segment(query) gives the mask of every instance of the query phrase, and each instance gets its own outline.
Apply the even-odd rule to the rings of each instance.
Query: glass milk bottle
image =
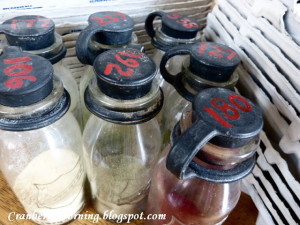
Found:
[[[17,47],[6,47],[0,58],[0,101],[0,165],[3,175],[28,214],[32,216],[33,221],[39,224],[61,224],[72,220],[74,215],[80,212],[85,205],[84,190],[85,171],[81,157],[82,153],[82,146],[80,129],[76,120],[69,110],[70,102],[70,97],[59,78],[53,75],[53,68],[49,61],[39,56],[23,52]]]
[[[256,150],[259,144],[259,134],[263,125],[262,113],[255,105],[245,98],[229,90],[221,88],[210,88],[201,92],[196,96],[192,107],[186,108],[179,123],[175,127],[172,132],[171,144],[166,147],[160,160],[154,171],[148,200],[147,213],[152,214],[166,214],[166,220],[148,221],[147,225],[160,225],[164,224],[173,225],[177,224],[188,225],[196,224],[201,225],[209,225],[222,224],[238,202],[241,191],[240,180],[251,172],[256,162]]]
[[[55,32],[55,23],[50,19],[42,16],[34,15],[26,15],[12,18],[6,21],[2,24],[3,32],[6,38],[6,45],[21,47],[24,51],[41,56],[49,60],[53,64],[54,72],[62,81],[65,88],[71,96],[71,103],[70,110],[73,114],[80,124],[82,119],[81,110],[78,102],[79,100],[79,95],[78,86],[70,70],[63,64],[62,60],[66,54],[66,47],[63,42],[61,36]]]
[[[88,178],[91,188],[93,206],[98,213],[102,214],[107,210],[114,210],[114,214],[140,213],[144,208],[153,168],[157,161],[161,145],[161,138],[159,126],[155,116],[161,108],[163,101],[163,96],[157,82],[153,80],[156,74],[156,65],[149,56],[135,49],[126,48],[107,51],[98,56],[93,64],[96,75],[91,80],[85,94],[85,104],[92,114],[89,119],[84,130],[83,137],[85,152],[85,159]]]
[[[199,25],[198,25],[197,21],[182,15],[171,13],[167,13],[160,11],[155,11],[148,15],[145,21],[145,29],[147,33],[151,38],[151,42],[155,49],[153,53],[153,59],[158,67],[165,52],[174,46],[186,44],[191,44],[200,41]],[[179,55],[170,59],[167,65],[172,73],[178,73],[181,69],[182,60],[187,57]],[[172,88],[169,84],[165,82],[158,72],[158,77],[161,88],[162,87],[165,97],[167,97]],[[161,24],[155,29],[153,26],[153,22],[158,16],[161,20]]]
[[[166,81],[173,85],[175,89],[170,92],[169,96],[165,98],[165,102],[162,114],[161,128],[163,140],[163,149],[169,142],[170,138],[170,134],[174,126],[179,121],[183,109],[190,104],[197,93],[204,89],[214,87],[220,87],[229,89],[233,89],[238,80],[238,74],[234,72],[240,62],[240,58],[234,50],[227,46],[212,42],[201,42],[186,46],[178,46],[171,49],[163,56],[160,67],[161,73]],[[169,59],[178,55],[186,55],[188,56],[181,66],[183,67],[180,72],[175,75],[171,74],[166,64]]]
[[[133,31],[134,23],[131,17],[125,14],[120,12],[110,11],[105,11],[103,12],[98,12],[90,15],[88,21],[89,24],[88,27],[81,31],[76,43],[76,53],[79,60],[82,64],[87,64],[85,71],[83,75],[80,80],[79,90],[83,113],[83,125],[85,125],[87,121],[87,117],[88,111],[84,104],[84,92],[89,83],[90,79],[94,74],[93,68],[92,66],[95,59],[98,55],[108,50],[113,49],[129,46],[137,48],[142,50],[142,45],[137,45],[137,37]]]

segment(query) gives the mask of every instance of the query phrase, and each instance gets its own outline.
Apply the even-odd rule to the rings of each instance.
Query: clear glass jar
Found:
[[[70,110],[77,120],[78,124],[80,125],[81,129],[83,129],[82,120],[82,109],[80,108],[79,99],[79,94],[78,87],[77,83],[72,74],[70,70],[63,64],[63,60],[60,60],[60,61],[54,64],[53,65],[54,72],[56,76],[57,76],[62,80],[64,87],[68,92],[70,94],[71,100]]]
[[[154,172],[148,200],[147,213],[152,215],[162,213],[167,215],[165,220],[152,221],[150,220],[145,223],[148,225],[159,225],[168,224],[172,225],[179,224],[183,224],[187,225],[192,224],[210,225],[221,224],[225,221],[230,212],[234,209],[239,199],[241,191],[241,185],[239,181],[223,184],[215,183],[195,178],[187,180],[180,180],[166,169],[166,155],[171,147],[169,147],[164,152]]]
[[[159,126],[155,117],[161,108],[163,101],[163,96],[157,82],[154,78],[156,74],[156,66],[150,57],[138,50],[129,48],[106,51],[97,57],[94,63],[95,76],[91,80],[85,92],[85,103],[88,109],[92,114],[89,118],[83,133],[83,138],[85,151],[84,155],[87,169],[88,179],[90,183],[93,204],[98,213],[103,214],[107,210],[113,210],[119,217],[123,214],[142,212],[145,208],[151,176],[159,155],[161,146],[161,136]],[[111,64],[121,68],[123,72],[116,70],[109,70]]]
[[[259,145],[259,133],[263,125],[262,115],[254,105],[244,98],[248,109],[247,114],[243,114],[243,110],[239,110],[240,116],[238,120],[231,126],[239,128],[233,128],[232,135],[226,132],[220,124],[213,127],[214,118],[203,116],[201,110],[215,97],[232,99],[232,96],[238,96],[237,98],[242,99],[233,92],[221,91],[213,97],[214,94],[211,88],[210,92],[200,92],[196,98],[205,100],[195,101],[194,112],[191,106],[187,107],[183,113],[180,122],[173,128],[171,145],[166,147],[154,171],[148,199],[147,214],[166,214],[165,220],[147,220],[146,225],[155,224],[155,225],[164,224],[168,224],[172,225],[179,224],[198,224],[209,225],[222,224],[236,205],[239,199],[241,191],[241,187],[240,180],[251,172],[255,164],[255,152]],[[245,123],[247,120],[252,121],[255,125],[248,130]],[[232,105],[238,110],[243,108],[244,105]]]
[[[164,105],[162,113],[160,126],[162,134],[162,138],[163,142],[162,149],[163,149],[169,144],[170,140],[170,136],[173,129],[176,123],[180,120],[183,110],[187,107],[191,105],[191,102],[190,102],[182,97],[176,90],[177,89],[173,89],[170,93],[168,98]]]
[[[89,16],[88,21],[89,25],[81,32],[77,40],[76,45],[76,53],[78,58],[81,63],[87,65],[84,73],[81,77],[79,87],[80,97],[81,101],[81,105],[83,116],[83,125],[84,127],[90,114],[86,107],[84,103],[84,93],[93,75],[94,75],[93,66],[92,66],[95,59],[98,55],[108,50],[130,47],[136,48],[141,51],[143,48],[142,46],[137,44],[137,36],[133,33],[133,29],[134,23],[131,17],[123,13],[114,11],[103,11],[94,13]]]
[[[114,210],[114,214],[122,214],[139,213],[145,209],[148,192],[153,168],[157,161],[159,151],[161,146],[159,126],[156,119],[152,119],[142,124],[130,125],[117,124],[109,122],[92,115],[88,121],[83,136],[86,156],[85,157],[89,182],[91,187],[93,205],[97,212],[102,214],[107,210]]]
[[[55,26],[52,20],[45,17],[33,15],[29,15],[25,16],[19,16],[8,20],[3,23],[5,27],[4,32],[6,39],[3,43],[12,46],[20,46],[24,51],[41,56],[49,60],[53,64],[55,73],[62,81],[64,86],[71,96],[71,105],[70,109],[80,125],[82,120],[82,115],[79,102],[79,92],[77,83],[70,70],[63,64],[62,60],[65,56],[66,52],[66,48],[62,40],[62,38],[59,34],[55,33]],[[14,28],[12,24],[16,24],[16,28]],[[30,27],[27,26],[31,23]]]
[[[20,68],[30,69],[30,75],[27,76],[29,83],[24,78],[22,83],[15,79],[11,82],[6,82],[2,85],[10,89],[1,88],[0,93],[0,165],[3,175],[28,214],[32,215],[32,220],[39,224],[63,224],[73,219],[74,215],[82,210],[85,204],[84,184],[86,175],[82,159],[82,142],[80,129],[76,120],[69,110],[70,102],[70,96],[65,92],[61,80],[57,77],[53,77],[53,70],[51,64],[41,57],[18,51],[9,46],[6,51],[0,58],[1,77],[5,77],[12,73],[16,73],[20,71],[14,69],[16,65]],[[23,60],[21,64],[13,64],[19,60]],[[19,78],[16,74],[13,78]]]
[[[175,87],[172,90],[165,99],[165,103],[162,111],[161,122],[161,127],[163,142],[163,147],[164,149],[169,142],[171,132],[175,124],[179,121],[183,109],[192,102],[194,97],[202,90],[207,88],[218,87],[230,89],[233,89],[239,78],[238,74],[234,72],[240,61],[239,57],[236,55],[229,60],[226,59],[228,50],[236,54],[235,51],[228,47],[220,44],[211,42],[211,43],[202,42],[184,47],[180,46],[175,47],[166,52],[161,63],[161,72],[165,80]],[[175,75],[171,73],[167,64],[168,60],[179,55],[185,54],[187,57],[181,65],[181,71]],[[215,57],[210,54],[211,49],[221,48],[225,52],[224,57]],[[201,54],[199,54],[200,50],[205,45],[206,47]]]

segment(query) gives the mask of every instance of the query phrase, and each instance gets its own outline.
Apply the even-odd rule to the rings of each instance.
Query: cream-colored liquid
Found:
[[[62,149],[56,149],[43,152],[31,161],[23,171],[18,176],[15,182],[13,189],[15,193],[23,205],[28,214],[36,214],[41,215],[42,219],[34,221],[40,224],[51,223],[61,224],[73,219],[73,215],[80,211],[84,205],[84,191],[83,189],[85,176],[84,169],[82,162],[78,155],[70,150]]]

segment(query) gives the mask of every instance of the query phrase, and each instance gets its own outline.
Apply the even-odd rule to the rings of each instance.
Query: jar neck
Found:
[[[183,63],[182,66],[182,71],[180,75],[180,80],[177,89],[180,95],[190,101],[202,90],[209,88],[215,87],[216,88],[224,88],[233,90],[237,82],[238,82],[239,76],[237,72],[234,72],[227,81],[223,82],[215,82],[211,81],[201,78],[201,76],[193,73],[189,68],[190,60],[188,56]]]
[[[18,119],[32,117],[45,114],[50,111],[54,109],[57,105],[64,92],[64,88],[62,83],[60,79],[54,76],[53,83],[53,89],[51,93],[44,99],[34,104],[28,105],[29,106],[16,107],[12,107],[1,105],[0,106],[0,117],[5,118],[14,119]]]
[[[124,44],[120,45],[106,45],[96,41],[92,39],[90,39],[88,45],[89,49],[90,49],[95,52],[105,51],[120,48],[125,47],[131,44],[137,44],[138,42],[138,41],[137,37],[135,33],[132,33],[132,35],[130,41]]]
[[[62,60],[60,60],[54,64],[53,63],[53,67],[57,67],[58,68],[64,67],[63,62],[62,64]]]
[[[98,86],[96,76],[94,75],[89,84],[85,92],[85,102],[87,107],[90,112],[99,117],[103,119],[114,123],[123,124],[136,124],[140,123],[145,122],[155,117],[155,116],[160,110],[162,106],[163,100],[163,96],[156,79],[153,80],[151,88],[149,92],[145,95],[141,97],[136,99],[126,100],[116,99],[108,96],[104,94]]]
[[[156,48],[158,48],[164,51],[166,51],[172,47],[182,44],[192,44],[198,41],[200,41],[201,36],[199,32],[197,34],[195,38],[189,39],[184,39],[174,38],[167,35],[162,32],[161,27],[160,25],[157,29],[156,27],[155,35],[152,41],[154,42]]]
[[[64,44],[63,43],[62,37],[57,33],[55,33],[55,39],[54,43],[50,46],[42,49],[35,50],[29,51],[31,50],[26,50],[26,52],[36,55],[38,55],[49,60],[52,64],[54,64],[60,61],[65,56],[66,52],[66,48]],[[5,42],[8,46],[8,42],[6,41]]]

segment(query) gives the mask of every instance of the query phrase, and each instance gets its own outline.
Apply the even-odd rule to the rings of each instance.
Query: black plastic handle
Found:
[[[234,167],[234,168],[226,170],[217,170],[211,169],[198,165],[196,162],[192,161],[186,171],[184,175],[183,179],[188,179],[196,177],[207,181],[218,183],[227,183],[234,182],[241,179],[245,177],[252,172],[253,169],[256,163],[256,154],[253,155],[253,156]],[[193,172],[197,170],[197,173]]]
[[[195,123],[178,138],[172,147],[167,157],[166,165],[167,169],[180,179],[184,179],[188,177],[197,177],[197,174],[191,169],[189,169],[189,166],[195,156],[198,152],[210,139],[219,134],[217,130],[210,126],[202,120],[200,120]]]
[[[153,12],[148,15],[145,21],[145,29],[148,35],[152,38],[155,36],[155,31],[153,26],[153,22],[156,16],[157,17],[162,17],[167,13],[160,11],[155,11],[157,12]]]
[[[231,169],[225,170],[215,170],[204,167],[197,164],[193,159],[200,149],[211,139],[216,136],[222,134],[213,127],[201,120],[193,124],[187,131],[183,133],[180,137],[176,138],[175,143],[172,147],[167,157],[166,165],[167,169],[173,173],[174,175],[183,180],[193,178],[197,178],[212,182],[223,183],[227,183],[236,181],[241,179],[247,176],[253,169],[255,165],[256,161],[256,155],[254,154],[253,156]]]
[[[171,84],[176,88],[178,78],[179,78],[181,73],[176,74],[178,75],[173,75],[169,73],[166,67],[167,61],[171,58],[177,55],[188,55],[192,53],[192,52],[191,48],[187,45],[180,45],[170,49],[170,50],[165,53],[161,61],[160,66],[160,71],[163,77],[167,82]]]
[[[86,64],[93,65],[93,63],[95,59],[98,54],[96,54],[92,51],[90,50],[88,45],[90,40],[94,34],[101,32],[103,32],[103,28],[102,27],[94,26],[89,26],[80,32],[80,33],[77,39],[76,44],[76,53],[77,57],[82,64]]]
[[[0,34],[3,34],[5,31],[5,26],[7,25],[0,24]]]

